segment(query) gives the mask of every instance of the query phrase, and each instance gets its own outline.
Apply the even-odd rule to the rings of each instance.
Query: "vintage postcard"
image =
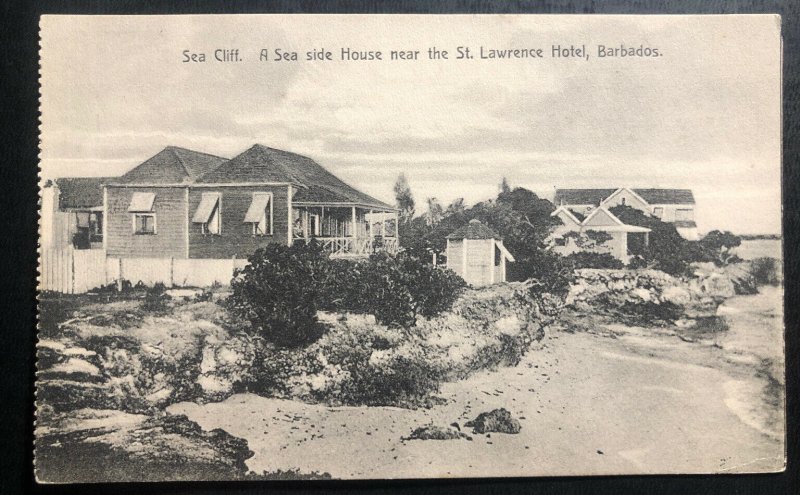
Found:
[[[782,471],[785,464],[785,415],[781,173],[781,19],[777,16],[309,15],[47,16],[41,18],[40,260],[35,443],[35,477],[42,483],[215,480],[430,478],[757,472]]]

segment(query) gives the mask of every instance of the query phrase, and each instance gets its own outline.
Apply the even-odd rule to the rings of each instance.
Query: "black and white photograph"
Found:
[[[781,472],[786,464],[783,243],[781,186],[781,17],[776,15],[645,16],[483,15],[44,15],[40,22],[39,268],[34,466],[38,483],[473,478]]]

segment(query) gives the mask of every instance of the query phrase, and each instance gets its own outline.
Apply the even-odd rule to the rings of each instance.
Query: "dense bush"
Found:
[[[418,316],[431,317],[450,309],[462,290],[466,287],[466,283],[452,271],[435,267],[431,264],[415,256],[402,253],[396,256],[380,253],[371,256],[368,261],[357,269],[360,273],[358,286],[362,292],[360,297],[351,299],[354,304],[348,309],[373,314],[378,322],[391,327],[413,327]]]
[[[516,262],[509,264],[507,270],[509,281],[529,281],[530,294],[535,297],[537,301],[545,294],[551,294],[561,298],[566,296],[574,279],[574,271],[572,263],[564,257],[552,251],[542,249],[532,251],[516,257]]]
[[[581,251],[571,254],[566,257],[573,265],[575,269],[591,268],[598,269],[619,269],[624,268],[624,264],[609,253],[599,253],[587,251]]]
[[[428,404],[432,393],[438,392],[443,374],[434,364],[423,359],[418,359],[397,355],[388,362],[375,364],[367,360],[361,362],[349,368],[350,379],[343,382],[337,398],[344,404],[379,406],[391,406],[414,407]]]
[[[235,272],[231,285],[232,292],[227,301],[229,309],[235,314],[249,321],[253,329],[268,341],[282,347],[293,347],[308,344],[320,336],[321,332],[317,319],[317,304],[320,299],[321,282],[326,280],[330,263],[318,244],[313,241],[309,243],[297,243],[289,247],[277,244],[271,244],[258,250],[248,258],[249,263],[242,269]]]
[[[249,265],[237,272],[231,285],[232,291],[227,304],[234,314],[249,320],[253,328],[268,341],[283,347],[301,346],[316,340],[321,334],[321,328],[317,321],[317,309],[339,312],[365,313],[374,315],[377,321],[388,326],[408,328],[414,326],[418,316],[431,317],[449,309],[467,284],[452,271],[435,267],[426,261],[408,254],[393,256],[386,253],[374,254],[366,261],[330,260],[315,242],[307,244],[297,243],[291,247],[272,245],[259,250],[249,258]]]
[[[770,257],[762,257],[751,260],[750,274],[757,285],[771,285],[776,286],[780,284],[780,267],[777,259]]]

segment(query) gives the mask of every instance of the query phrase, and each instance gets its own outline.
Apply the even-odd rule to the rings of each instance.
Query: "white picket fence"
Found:
[[[43,249],[41,253],[39,290],[74,294],[87,292],[94,288],[121,280],[127,280],[134,284],[140,282],[150,286],[160,282],[169,287],[179,286],[186,287],[206,287],[216,284],[229,285],[235,268],[243,268],[248,262],[244,259],[187,259],[165,258],[108,258],[104,250],[78,250],[67,248],[65,249]]]

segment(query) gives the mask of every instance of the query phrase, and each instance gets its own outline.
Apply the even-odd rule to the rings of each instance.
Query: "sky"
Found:
[[[230,16],[44,17],[41,24],[41,178],[120,175],[171,144],[230,158],[257,143],[310,156],[351,185],[382,200],[393,203],[392,187],[400,173],[405,173],[421,213],[429,196],[445,204],[461,196],[469,205],[496,196],[501,178],[551,199],[556,187],[676,187],[694,190],[699,231],[722,229],[742,233],[779,233],[781,228],[780,171],[780,22],[773,16],[640,17],[626,16],[294,16]],[[452,60],[458,45],[478,49],[542,48],[546,58],[506,60]],[[340,49],[380,50],[387,59],[391,50],[419,50],[419,60],[339,61]],[[597,45],[658,48],[661,57],[597,58]],[[550,58],[552,46],[586,46],[590,58]],[[298,62],[258,61],[262,49],[298,52]],[[215,49],[239,49],[240,63],[212,61]],[[305,52],[322,48],[332,51],[334,61],[306,62]],[[450,60],[428,60],[427,49],[432,46],[450,51]],[[206,54],[206,63],[183,63],[183,50]]]

